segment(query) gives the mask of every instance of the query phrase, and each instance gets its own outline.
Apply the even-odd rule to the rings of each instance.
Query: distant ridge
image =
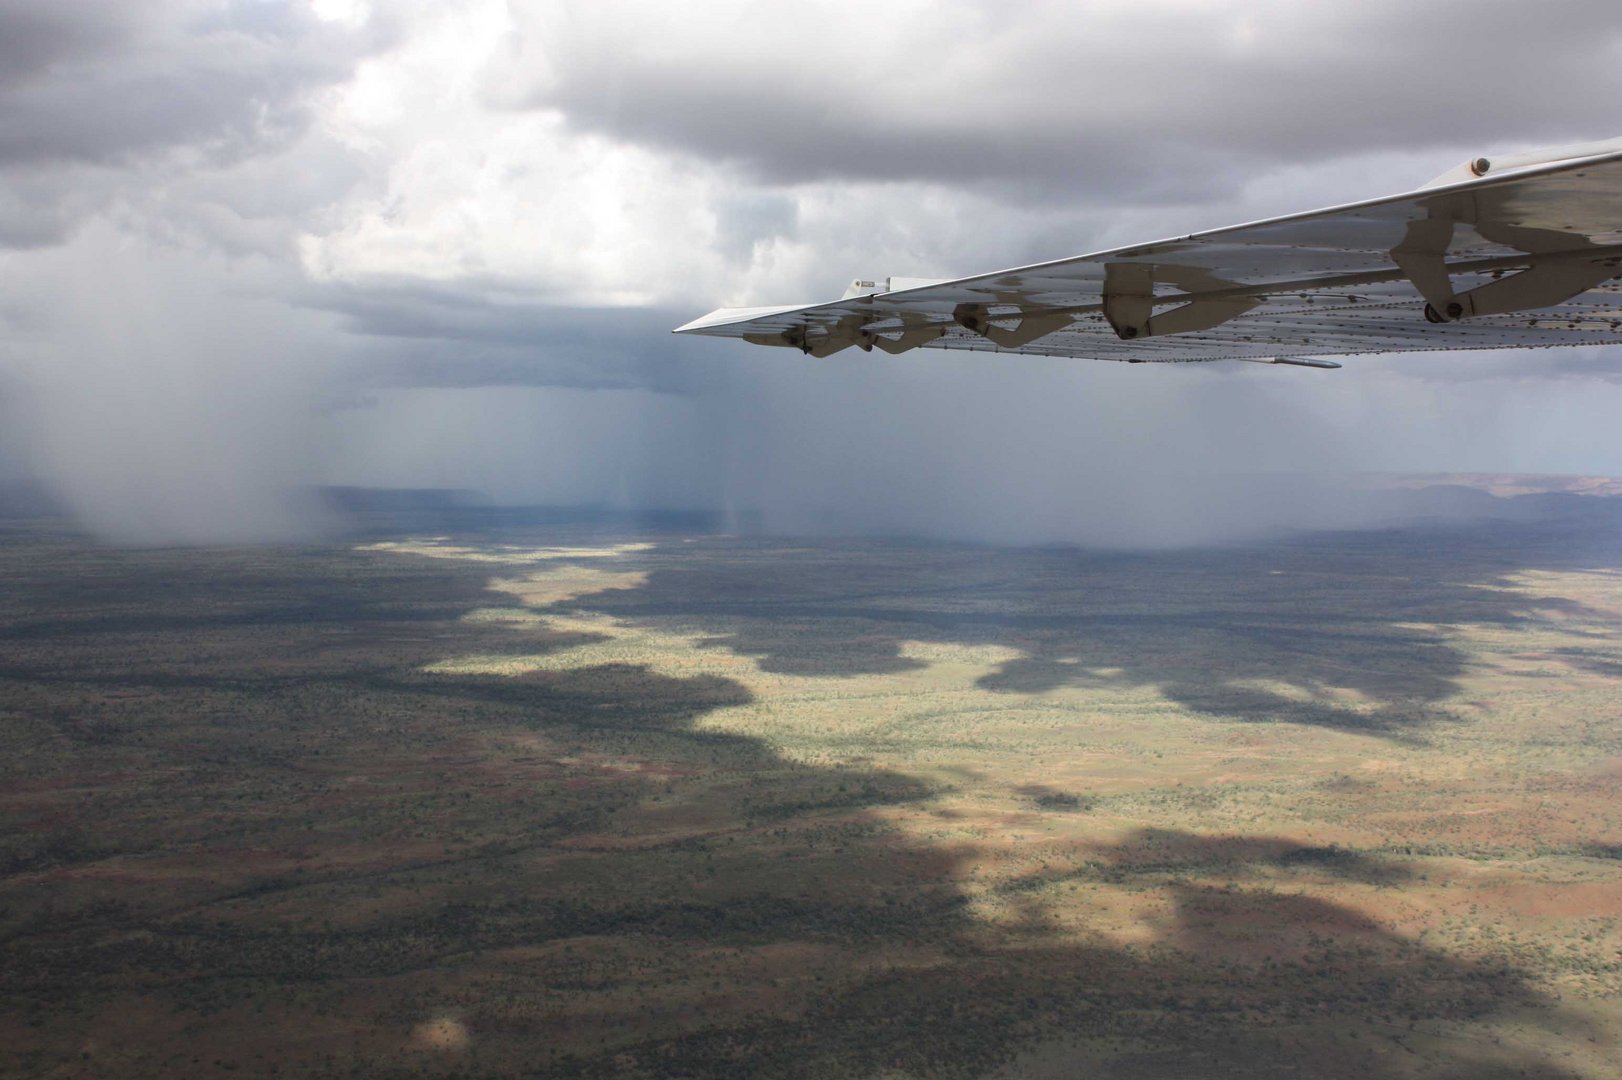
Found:
[[[1608,497],[1622,496],[1622,478],[1598,475],[1482,473],[1389,474],[1365,474],[1371,486],[1378,489],[1415,489],[1439,486],[1470,488],[1503,498],[1525,495],[1562,494]]]
[[[480,530],[532,526],[577,526],[657,532],[715,532],[721,527],[722,515],[715,510],[683,508],[628,508],[594,504],[571,504],[497,505],[487,494],[473,489],[409,488],[374,488],[347,486],[328,486],[313,489],[318,499],[332,514],[347,521],[349,529],[363,533],[386,533],[404,530]]]
[[[490,498],[482,492],[472,489],[440,488],[377,488],[354,486],[325,486],[314,489],[320,500],[332,510],[343,513],[363,513],[374,512],[389,513],[432,510],[439,511],[492,505]]]

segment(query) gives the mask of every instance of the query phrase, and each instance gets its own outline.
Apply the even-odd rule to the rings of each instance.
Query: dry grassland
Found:
[[[39,525],[0,533],[0,816],[0,1072],[17,1076],[1147,1077],[1592,1078],[1622,1075],[1622,617],[1622,499],[1554,503],[1529,519],[1315,537],[1245,549],[1138,555],[895,543],[612,536],[564,527],[300,549],[109,551]]]

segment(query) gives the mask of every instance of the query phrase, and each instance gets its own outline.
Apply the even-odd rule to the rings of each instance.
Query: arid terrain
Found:
[[[1500,500],[1516,513],[1206,550],[1137,554],[872,541],[809,541],[474,521],[436,535],[402,532],[308,547],[116,550],[47,522],[0,522],[0,1073],[9,1076],[1152,1077],[1607,1078],[1622,1071],[1622,497],[1545,493]]]

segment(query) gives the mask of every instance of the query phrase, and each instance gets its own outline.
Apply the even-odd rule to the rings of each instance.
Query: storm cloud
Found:
[[[1614,122],[1610,104],[1622,89],[1622,32],[1603,3],[1538,6],[1506,0],[1452,0],[1416,5],[1389,0],[1341,5],[1191,3],[1183,0],[1078,5],[1051,0],[1017,7],[974,0],[887,5],[882,15],[827,1],[774,6],[746,0],[707,5],[704,19],[681,9],[612,1],[588,6],[534,6],[522,12],[506,63],[490,78],[490,98],[519,107],[555,109],[575,128],[711,159],[741,162],[758,176],[783,184],[815,179],[997,183],[1060,200],[1202,201],[1235,188],[1257,171],[1299,161],[1342,160],[1379,152],[1579,138]]]
[[[283,150],[305,131],[314,118],[314,92],[349,78],[359,57],[388,38],[382,24],[361,32],[318,19],[305,6],[250,2],[204,3],[179,0],[137,6],[105,0],[68,4],[19,0],[0,10],[0,170],[11,196],[0,201],[0,242],[27,247],[58,240],[91,210],[117,198],[152,160],[175,154],[176,171],[206,171]]]
[[[931,352],[811,360],[791,351],[671,337],[668,328],[720,304],[810,302],[836,295],[853,276],[964,274],[1409,188],[1471,155],[1613,135],[1622,31],[1600,4],[1076,4],[900,3],[888,5],[422,2],[174,0],[150,5],[10,3],[0,15],[0,473],[39,481],[103,535],[146,542],[306,536],[322,522],[303,492],[322,483],[478,488],[497,499],[710,509],[773,531],[922,533],[995,541],[1164,546],[1349,522],[1338,478],[1369,471],[1622,472],[1612,418],[1622,403],[1622,363],[1615,350],[1364,358],[1333,374],[1232,364],[1170,369]]]

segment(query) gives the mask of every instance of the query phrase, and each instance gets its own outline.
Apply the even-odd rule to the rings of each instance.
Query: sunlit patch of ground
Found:
[[[564,604],[582,597],[604,592],[636,589],[646,584],[648,574],[644,571],[607,571],[585,567],[562,571],[540,572],[514,579],[497,579],[489,585],[492,591],[510,594],[523,604],[534,607]]]
[[[474,609],[461,617],[464,623],[521,626],[542,626],[547,624],[547,618],[540,613],[521,607],[490,607]]]
[[[1273,679],[1232,679],[1223,684],[1231,689],[1256,691],[1274,696],[1285,701],[1307,704],[1324,704],[1353,712],[1364,712],[1377,708],[1377,703],[1371,701],[1366,693],[1356,688],[1319,683],[1304,685]]]
[[[796,717],[823,724],[814,704],[829,697],[830,682],[826,677],[792,675],[764,670],[757,658],[740,654],[706,633],[667,631],[571,607],[571,602],[610,591],[635,589],[647,583],[646,570],[605,571],[590,567],[560,566],[516,579],[496,579],[490,588],[517,598],[524,607],[482,608],[463,617],[471,622],[543,629],[552,635],[579,635],[590,642],[533,654],[511,653],[451,657],[423,667],[426,673],[453,675],[519,676],[616,664],[632,666],[675,679],[711,674],[738,680],[757,700],[748,705],[719,710],[704,719],[705,726],[762,735],[762,727],[793,730]],[[905,641],[898,646],[898,657],[915,663],[910,669],[894,674],[864,676],[832,700],[870,699],[868,715],[854,715],[847,704],[839,704],[839,727],[885,725],[906,720],[906,713],[931,696],[948,691],[1003,708],[1006,703],[975,687],[976,682],[1024,653],[1008,646]],[[900,715],[892,722],[876,699],[893,698]]]
[[[459,1019],[449,1016],[440,1016],[418,1025],[411,1031],[411,1044],[418,1049],[444,1052],[466,1050],[472,1040],[467,1025]]]
[[[1494,833],[1526,834],[1538,821],[1519,819],[1521,803],[1488,792],[1444,795],[1447,817],[1426,813],[1409,798],[1401,810],[1389,807],[1390,783],[1357,779],[1392,770],[1458,785],[1485,779],[1478,762],[1444,753],[1386,759],[1369,735],[1284,726],[1263,737],[1210,729],[1209,723],[1148,685],[1120,686],[1121,668],[1057,656],[1050,662],[1088,676],[1035,695],[1011,696],[982,688],[982,680],[1031,654],[1009,645],[902,639],[895,654],[914,665],[898,671],[831,678],[777,673],[704,633],[666,631],[566,606],[593,593],[645,584],[638,572],[558,566],[494,586],[527,604],[471,617],[593,637],[590,643],[543,653],[458,657],[428,666],[437,673],[517,676],[621,663],[673,678],[723,675],[749,688],[753,701],[705,715],[702,727],[760,737],[795,761],[838,762],[855,746],[874,759],[905,762],[940,782],[940,794],[927,805],[878,810],[882,818],[923,844],[968,843],[955,872],[977,919],[1005,930],[1041,921],[1049,938],[1145,946],[1164,935],[1169,910],[1163,884],[1140,878],[1116,884],[1054,869],[1084,865],[1087,849],[1120,842],[1138,822],[1159,820],[1168,827],[1222,829],[1277,823],[1299,844],[1400,849],[1416,825],[1435,838],[1490,845]],[[1328,707],[1352,719],[1383,705],[1360,686],[1266,678],[1226,678],[1221,685],[1285,702]],[[1386,916],[1384,897],[1292,873],[1259,878],[1220,869],[1208,878],[1177,871],[1174,879],[1220,889],[1236,886],[1324,890],[1377,920]],[[1282,779],[1291,774],[1341,776],[1310,809],[1301,806],[1301,788]],[[1031,774],[1035,747],[1063,744],[1065,753],[1041,760],[1042,794],[1008,798]],[[1473,628],[1409,622],[1403,629],[1472,637]],[[1545,590],[1562,583],[1546,573],[1517,587]],[[1560,843],[1559,826],[1544,822],[1547,838]],[[1572,838],[1596,823],[1573,819]],[[1505,632],[1494,625],[1479,631],[1488,640]],[[1293,766],[1280,774],[1281,748]],[[1333,819],[1314,817],[1334,805]]]
[[[357,551],[390,553],[450,559],[467,562],[524,565],[570,560],[611,558],[649,550],[655,545],[643,542],[586,546],[533,547],[512,545],[466,546],[445,537],[415,539],[407,541],[383,541],[355,546]]]
[[[973,645],[956,643],[907,640],[899,643],[899,655],[903,658],[922,661],[934,665],[966,666],[982,673],[1025,656],[1024,651],[1004,645]]]
[[[689,677],[696,674],[750,675],[758,672],[756,661],[705,644],[704,634],[665,633],[626,626],[622,621],[609,616],[568,612],[543,614],[519,609],[497,615],[475,614],[477,621],[544,626],[549,632],[606,639],[536,654],[471,655],[438,661],[423,668],[428,673],[488,675],[513,677],[540,672],[560,672],[607,664],[630,664],[669,677]],[[559,581],[552,586],[562,592],[572,587]]]

